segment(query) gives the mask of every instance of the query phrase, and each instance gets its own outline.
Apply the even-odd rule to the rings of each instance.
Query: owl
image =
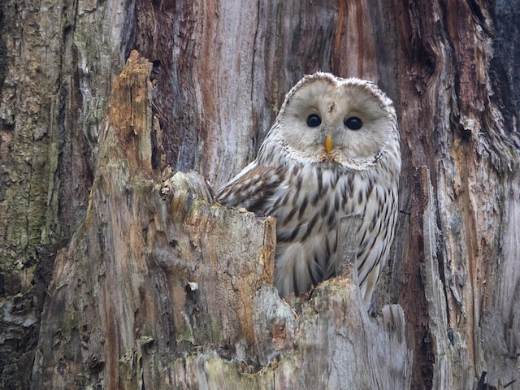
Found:
[[[373,83],[355,78],[343,79],[328,73],[319,72],[302,78],[287,94],[275,122],[260,147],[257,158],[217,192],[217,200],[228,207],[243,207],[260,216],[272,216],[276,218],[276,248],[275,283],[281,297],[304,293],[321,281],[334,276],[336,269],[340,218],[349,215],[359,215],[363,218],[355,236],[357,256],[354,267],[363,299],[369,303],[393,241],[398,210],[398,185],[401,166],[400,140],[393,102]]]

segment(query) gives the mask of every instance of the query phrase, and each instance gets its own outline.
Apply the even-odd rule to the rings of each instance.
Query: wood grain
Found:
[[[404,387],[460,389],[511,384],[507,389],[520,389],[518,362],[520,343],[519,303],[520,150],[519,127],[520,88],[519,1],[395,1],[365,0],[347,2],[255,1],[93,1],[47,0],[42,2],[5,0],[0,7],[0,387],[20,389],[48,384],[58,388],[98,383],[137,388],[145,377],[147,387],[169,386],[175,378],[180,387],[222,387],[231,376],[239,384],[294,386],[293,378],[314,361],[312,353],[303,360],[288,345],[298,345],[302,333],[286,334],[281,324],[303,330],[303,306],[311,310],[318,302],[268,302],[276,317],[255,317],[256,288],[271,277],[274,222],[212,205],[201,176],[216,188],[251,161],[282,104],[284,95],[303,75],[322,69],[342,77],[359,76],[373,80],[394,100],[402,138],[403,168],[401,180],[399,226],[391,257],[380,283],[372,311],[376,324],[392,317],[405,324],[405,346],[393,343],[402,356],[396,364],[412,358]],[[122,89],[109,108],[110,91],[134,48],[145,57],[138,89]],[[355,308],[328,290],[318,299],[355,312]],[[239,226],[247,238],[235,231],[228,248],[219,252],[213,247]],[[225,301],[231,319],[208,308]],[[273,339],[259,337],[254,327],[264,323],[271,335]],[[242,258],[262,263],[236,269]],[[224,266],[215,259],[238,257]],[[320,377],[333,388],[328,372]],[[211,267],[195,266],[202,257]],[[124,106],[138,96],[145,100]],[[212,343],[201,342],[207,333]],[[324,343],[319,353],[330,352]]]

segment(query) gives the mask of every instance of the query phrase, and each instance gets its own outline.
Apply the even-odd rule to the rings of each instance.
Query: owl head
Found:
[[[272,131],[277,133],[292,158],[307,162],[329,162],[339,163],[353,168],[374,161],[387,149],[398,148],[399,140],[395,110],[392,101],[373,83],[355,78],[342,79],[328,73],[319,72],[304,78],[293,87],[286,97]]]

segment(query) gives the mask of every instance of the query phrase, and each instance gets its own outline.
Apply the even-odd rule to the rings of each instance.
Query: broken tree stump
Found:
[[[394,388],[408,388],[412,355],[406,344],[404,314],[398,305],[385,308],[385,317],[374,318],[369,315],[349,272],[338,278],[321,283],[309,297],[292,299],[293,306],[280,299],[274,287],[275,219],[257,218],[252,213],[226,208],[213,202],[211,190],[201,176],[194,172],[171,172],[167,166],[161,171],[152,167],[152,131],[159,132],[150,109],[150,63],[133,51],[123,72],[113,85],[109,114],[104,127],[87,217],[67,247],[58,254],[44,310],[32,381],[34,388],[86,388],[91,387],[131,389],[210,388],[385,388],[388,383]]]

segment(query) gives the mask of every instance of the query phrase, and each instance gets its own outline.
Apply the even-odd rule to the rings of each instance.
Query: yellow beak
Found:
[[[332,137],[329,135],[327,135],[325,144],[327,153],[331,153],[330,152],[332,148]]]

